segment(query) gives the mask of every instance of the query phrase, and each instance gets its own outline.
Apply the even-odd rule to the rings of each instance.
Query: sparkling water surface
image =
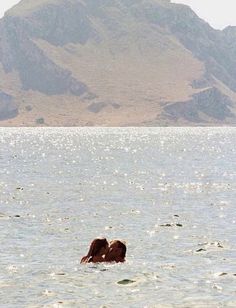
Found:
[[[187,307],[236,307],[236,128],[87,128],[0,128],[0,307]],[[127,262],[123,264],[80,265],[80,258],[87,253],[91,240],[99,236],[106,236],[109,240],[118,238],[127,241]]]

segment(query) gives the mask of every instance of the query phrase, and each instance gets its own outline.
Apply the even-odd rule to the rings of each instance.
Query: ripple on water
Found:
[[[164,129],[142,128],[108,129],[98,128],[90,129],[86,128],[10,129],[0,128],[0,192],[0,230],[1,252],[0,283],[1,306],[6,307],[111,307],[164,307],[201,307],[236,307],[235,281],[236,277],[235,266],[236,225],[235,220],[236,160],[236,130],[232,128],[172,128]],[[127,262],[123,264],[80,265],[80,259],[87,252],[90,240],[98,236],[105,236],[109,239],[121,238],[127,241]]]

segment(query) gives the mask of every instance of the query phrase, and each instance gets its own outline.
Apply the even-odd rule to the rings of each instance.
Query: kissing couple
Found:
[[[127,249],[125,243],[119,240],[114,240],[109,243],[108,242],[106,238],[97,238],[92,241],[88,254],[82,258],[80,263],[89,263],[110,262],[115,262],[117,263],[121,262],[125,262],[126,251]]]

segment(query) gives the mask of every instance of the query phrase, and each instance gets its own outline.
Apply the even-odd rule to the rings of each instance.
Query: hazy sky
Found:
[[[2,17],[3,16],[5,11],[12,7],[14,5],[18,3],[19,2],[21,1],[18,0],[0,0],[0,17]],[[31,0],[33,1],[35,0]]]
[[[171,0],[174,2],[184,3],[191,6],[198,15],[202,18],[209,22],[213,27],[218,28],[223,28],[228,25],[236,25],[236,0]],[[19,2],[19,0],[0,0],[0,17],[3,16],[4,12],[15,4]],[[34,1],[36,0],[31,0]]]
[[[229,25],[231,25],[236,26],[236,0],[174,0],[171,2],[183,3],[188,5],[192,7],[195,12],[202,18],[208,22],[214,27],[217,28],[221,28],[221,29]]]

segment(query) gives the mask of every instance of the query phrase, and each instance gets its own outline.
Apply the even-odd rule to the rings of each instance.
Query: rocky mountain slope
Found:
[[[7,12],[0,22],[0,125],[28,126],[43,125],[59,126],[90,125],[114,126],[143,125],[236,125],[236,27],[229,27],[222,31],[215,30],[202,20],[188,6],[172,3],[167,0],[22,0],[19,4]]]

